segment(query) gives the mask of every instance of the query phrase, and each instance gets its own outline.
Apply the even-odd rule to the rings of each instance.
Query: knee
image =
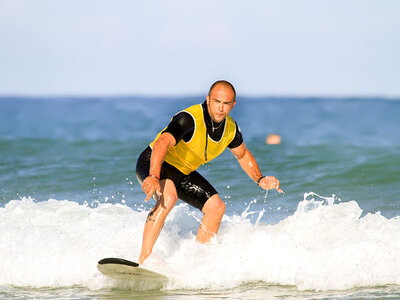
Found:
[[[225,213],[226,207],[225,203],[221,200],[220,200],[218,204],[216,210],[217,208],[217,212],[221,215],[223,215]]]
[[[168,212],[172,210],[172,209],[176,204],[178,200],[178,199],[177,195],[169,195],[162,198],[162,208]]]
[[[225,204],[219,197],[219,196],[214,197],[216,198],[210,198],[206,203],[203,209],[203,213],[206,214],[212,214],[217,215],[222,217],[224,215],[226,208]]]

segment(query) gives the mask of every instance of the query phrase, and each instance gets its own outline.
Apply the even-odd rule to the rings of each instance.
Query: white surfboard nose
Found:
[[[138,263],[123,259],[119,258],[104,258],[98,262],[97,267],[100,272],[104,275],[114,279],[133,280],[148,280],[152,281],[163,282],[168,281],[168,277],[162,274],[152,271],[140,266]]]

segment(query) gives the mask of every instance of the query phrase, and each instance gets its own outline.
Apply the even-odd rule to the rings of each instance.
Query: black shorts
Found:
[[[202,176],[196,171],[191,172],[190,174],[186,175],[179,171],[178,169],[164,161],[161,170],[160,179],[169,179],[173,181],[177,190],[178,198],[192,206],[202,210],[204,205],[209,198],[217,193],[214,187]],[[150,161],[152,150],[149,146],[141,154],[138,159],[136,167],[136,175],[140,185],[149,175]]]

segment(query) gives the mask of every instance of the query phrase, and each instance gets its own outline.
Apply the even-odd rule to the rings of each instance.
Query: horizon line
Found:
[[[35,99],[39,98],[44,99],[67,99],[100,98],[104,99],[119,98],[150,98],[169,99],[180,98],[178,99],[187,98],[199,98],[206,97],[206,93],[202,94],[195,93],[187,94],[157,94],[133,93],[87,94],[40,94],[8,93],[6,94],[0,94],[0,99],[9,98],[28,98]],[[258,99],[267,98],[273,99],[278,98],[286,99],[290,98],[299,99],[306,99],[304,98],[313,99],[317,98],[320,99],[377,99],[400,100],[400,95],[369,94],[302,94],[278,94],[274,93],[266,94],[246,94],[244,93],[237,99],[244,98]]]

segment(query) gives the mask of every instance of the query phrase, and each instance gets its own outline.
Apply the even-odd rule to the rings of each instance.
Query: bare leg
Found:
[[[204,214],[200,225],[197,234],[197,241],[202,243],[206,243],[210,241],[210,239],[214,237],[217,233],[221,223],[222,218],[225,212],[225,205],[217,193],[208,199],[203,208],[202,211]]]
[[[150,256],[154,245],[164,225],[167,216],[172,209],[175,205],[178,199],[177,194],[174,183],[170,180],[161,180],[161,189],[162,195],[160,199],[156,204],[149,214],[146,221],[143,234],[143,239],[141,253],[139,259],[139,264],[143,264],[143,261]]]

